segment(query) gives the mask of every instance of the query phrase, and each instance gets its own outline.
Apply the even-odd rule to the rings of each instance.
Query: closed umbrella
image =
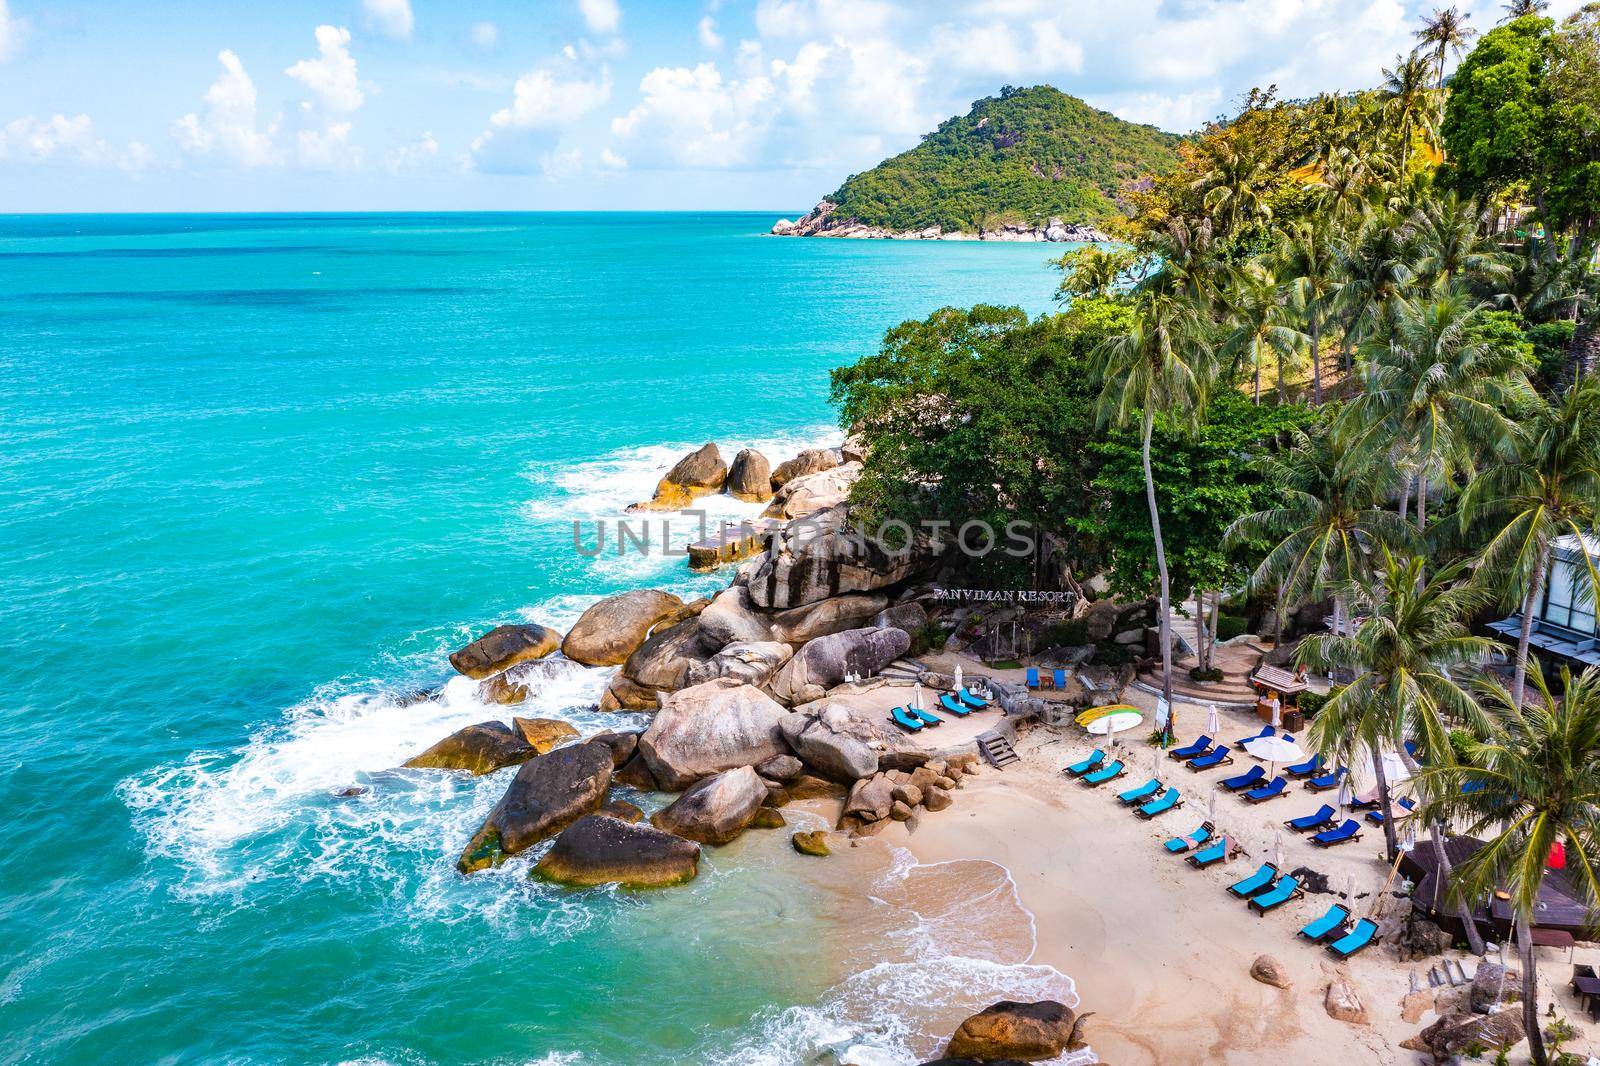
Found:
[[[1271,725],[1275,730],[1281,727],[1281,701],[1274,697]]]
[[[1215,736],[1220,729],[1219,716],[1219,711],[1216,704],[1212,702],[1209,706],[1206,729],[1208,735]]]
[[[1208,820],[1215,822],[1216,813],[1217,789],[1213,788],[1209,793],[1208,806]]]
[[[954,682],[955,690],[959,693],[963,688],[963,671],[962,666],[958,663],[955,668],[954,673]]]
[[[1276,827],[1274,835],[1274,864],[1280,871],[1283,867],[1282,827]]]
[[[922,687],[918,681],[914,686],[913,698],[912,705],[914,709],[919,711],[924,710],[922,699]]]
[[[1348,781],[1343,781],[1340,786],[1337,799],[1337,806],[1341,809],[1347,808],[1353,798]]]

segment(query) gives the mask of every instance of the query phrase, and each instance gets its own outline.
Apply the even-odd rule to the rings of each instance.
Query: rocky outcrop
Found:
[[[899,231],[866,225],[853,218],[837,216],[834,202],[824,200],[799,220],[779,219],[769,231],[773,236],[822,237],[857,239],[914,240],[1060,242],[1090,243],[1111,241],[1111,237],[1093,225],[1085,223],[1069,223],[1057,217],[1040,223],[1011,222],[992,229],[981,229],[976,232],[953,230],[947,231],[936,225],[917,227]]]
[[[761,453],[752,449],[744,449],[737,454],[728,472],[725,487],[728,493],[736,498],[751,502],[763,502],[771,498],[773,494],[771,467],[766,457]]]
[[[742,586],[733,586],[716,595],[697,619],[705,643],[709,646],[723,647],[734,642],[766,642],[774,639],[768,617],[756,609],[747,589]]]
[[[686,507],[698,497],[721,491],[726,481],[727,468],[716,445],[710,442],[681,458],[660,481],[651,500],[629,506],[628,511],[673,510]]]
[[[639,740],[639,749],[655,780],[666,790],[680,791],[701,778],[742,766],[754,766],[776,755],[788,753],[779,728],[788,712],[761,690],[726,677],[676,691],[663,700],[662,707]]]
[[[1250,976],[1257,981],[1281,989],[1288,989],[1291,983],[1286,970],[1280,961],[1269,955],[1261,955],[1255,959],[1250,968]]]
[[[661,787],[641,754],[636,754],[617,769],[613,779],[615,783],[642,791],[660,791]]]
[[[893,556],[871,541],[848,534],[846,508],[841,505],[803,520],[804,530],[786,531],[780,543],[755,560],[746,582],[752,604],[761,609],[783,610],[851,592],[870,592],[896,585],[931,567],[935,560],[925,545],[918,543],[909,551]]]
[[[765,517],[795,519],[806,517],[846,502],[854,485],[859,479],[863,469],[861,463],[847,463],[827,470],[794,477],[778,490],[763,513]]]
[[[639,589],[620,593],[604,598],[584,611],[563,641],[562,650],[566,657],[589,666],[621,665],[637,650],[658,623],[680,616],[685,608],[678,596],[652,589]]]
[[[1401,1048],[1430,1054],[1439,1063],[1451,1061],[1456,1056],[1474,1049],[1510,1048],[1526,1039],[1521,1007],[1500,1009],[1488,1015],[1469,1012],[1453,1012],[1445,1015],[1413,1037],[1401,1042]]]
[[[1358,989],[1348,978],[1342,975],[1336,975],[1331,980],[1325,993],[1324,1011],[1334,1019],[1352,1024],[1368,1024],[1369,1018],[1365,1005]]]
[[[622,673],[637,685],[648,689],[670,692],[685,686],[690,665],[704,662],[708,657],[702,644],[699,618],[690,618],[668,628],[652,633],[624,664]]]
[[[547,753],[569,738],[576,737],[580,734],[570,723],[558,719],[514,717],[512,724],[514,730],[535,752],[541,755]]]
[[[825,857],[830,854],[826,832],[821,830],[795,832],[791,838],[791,844],[795,851],[805,855],[820,857]]]
[[[612,799],[605,803],[597,813],[604,816],[617,818],[630,823],[640,823],[644,817],[642,809],[629,801],[618,799]]]
[[[705,663],[692,666],[687,676],[690,684],[696,684],[716,678],[730,678],[758,687],[766,684],[771,678],[793,655],[793,649],[787,644],[775,641],[737,642],[725,647]]]
[[[893,628],[902,630],[913,637],[930,623],[929,616],[921,604],[915,601],[908,601],[886,609],[874,616],[871,624],[877,628]]]
[[[756,771],[762,778],[781,783],[786,783],[797,779],[804,771],[804,765],[798,758],[784,753],[765,760],[756,766]]]
[[[593,735],[587,743],[605,746],[611,754],[613,766],[619,768],[628,762],[637,753],[637,742],[640,734],[636,732],[627,732],[607,731]]]
[[[1479,961],[1471,986],[1467,1006],[1471,1011],[1485,1015],[1500,1007],[1521,1001],[1521,973],[1487,960]]]
[[[838,828],[857,836],[875,832],[890,818],[908,819],[921,811],[933,813],[946,808],[954,802],[953,790],[961,788],[963,779],[977,770],[976,753],[965,753],[945,759],[930,758],[923,752],[888,753],[880,765],[880,772],[856,781],[847,795]],[[895,757],[902,754],[915,756],[926,761],[913,764]],[[882,768],[885,762],[904,762],[914,768]],[[798,793],[797,786],[790,786],[791,793]]]
[[[448,660],[459,673],[474,679],[481,680],[519,663],[538,659],[550,654],[560,648],[561,636],[556,631],[534,624],[501,625],[450,655]]]
[[[865,626],[888,605],[888,597],[881,593],[850,593],[770,614],[770,629],[775,639],[794,645],[804,644],[817,638]]]
[[[1058,1002],[1048,1000],[1029,1003],[1002,1001],[965,1020],[949,1041],[945,1054],[950,1057],[966,1057],[986,1061],[1009,1058],[1030,1061],[1055,1058],[1068,1051],[1083,1047],[1086,1042],[1081,1031],[1083,1022],[1089,1015],[1077,1017],[1072,1009]]]
[[[659,695],[656,689],[640,685],[620,672],[608,682],[596,709],[605,712],[653,710],[659,706]]]
[[[749,826],[767,797],[767,789],[751,766],[742,766],[704,779],[689,787],[671,804],[651,817],[651,823],[658,828],[703,844],[722,845],[733,840]]]
[[[541,753],[523,737],[500,721],[489,721],[468,726],[443,739],[403,764],[407,767],[466,771],[481,775],[524,762]]]
[[[774,677],[770,688],[778,698],[794,704],[818,698],[828,689],[844,681],[847,674],[866,677],[875,675],[885,666],[907,653],[910,647],[910,637],[901,630],[864,628],[845,631],[816,639],[804,645]]]
[[[700,852],[699,845],[646,825],[634,824],[619,818],[596,814],[580,818],[561,832],[555,842],[534,868],[534,875],[553,882],[575,886],[618,884],[631,887],[662,887],[686,883],[696,877]]]
[[[858,718],[842,703],[829,701],[820,706],[812,706],[791,714],[782,720],[780,727],[786,740],[804,762],[826,778],[848,785],[878,772],[880,753],[897,744],[867,718]]]
[[[463,874],[493,866],[558,833],[580,817],[597,811],[604,801],[614,768],[610,749],[604,745],[582,744],[558,749],[524,763],[502,797],[466,846],[457,864]]]

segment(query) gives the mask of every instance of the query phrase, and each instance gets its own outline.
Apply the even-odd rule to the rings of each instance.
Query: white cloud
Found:
[[[720,50],[723,44],[723,38],[718,34],[716,20],[710,15],[706,15],[698,22],[698,37],[703,46],[712,50]]]
[[[385,36],[397,40],[410,40],[414,29],[414,19],[409,0],[362,0],[368,27]]]
[[[196,156],[216,156],[237,164],[250,167],[268,165],[278,161],[274,143],[276,119],[263,130],[257,129],[257,94],[253,83],[236,54],[225,48],[218,57],[224,71],[204,94],[205,112],[187,114],[173,124],[172,134],[183,151]]]
[[[491,21],[482,21],[473,25],[470,31],[470,38],[475,46],[485,51],[493,50],[499,43],[499,31],[497,25]]]
[[[615,34],[620,26],[622,13],[617,0],[578,0],[578,7],[585,23],[591,32],[598,34]]]
[[[575,124],[611,99],[612,83],[609,67],[602,66],[598,72],[585,68],[576,50],[567,49],[563,57],[522,74],[513,87],[511,104],[491,114],[488,128],[472,142],[469,164],[488,171],[523,173],[538,169],[550,174],[553,168],[550,161],[562,131]]]
[[[69,117],[58,113],[47,119],[30,116],[19,117],[0,128],[0,161],[13,161],[33,164],[74,163],[89,167],[114,167],[130,171],[141,170],[153,161],[153,155],[142,143],[134,142],[118,151],[96,135],[91,118],[84,114]]]
[[[629,163],[627,159],[621,156],[608,147],[601,151],[600,160],[601,166],[607,170],[620,171],[628,169]]]
[[[302,167],[314,170],[338,170],[349,169],[360,165],[362,156],[361,150],[350,143],[351,124],[347,121],[329,123],[319,128],[309,128],[300,130],[297,135],[297,158]]]
[[[6,62],[20,51],[22,40],[28,28],[28,23],[24,20],[14,16],[10,12],[7,0],[0,0],[0,63]]]
[[[772,80],[764,76],[725,80],[715,63],[702,63],[693,68],[657,68],[646,74],[640,84],[641,102],[626,114],[613,120],[612,131],[618,137],[637,142],[648,154],[664,162],[683,166],[716,169],[744,166],[754,162],[776,110],[771,105],[777,91]]]
[[[365,100],[359,80],[356,61],[348,50],[351,36],[347,29],[322,24],[314,30],[320,54],[318,58],[300,60],[284,72],[291,78],[300,82],[316,94],[318,104],[323,111],[336,115],[348,114],[358,109]]]
[[[439,145],[430,130],[411,142],[400,145],[390,151],[387,162],[390,170],[396,172],[414,171],[429,165],[439,156]]]

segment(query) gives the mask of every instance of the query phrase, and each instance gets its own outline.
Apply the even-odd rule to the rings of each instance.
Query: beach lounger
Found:
[[[1315,943],[1320,942],[1342,929],[1350,916],[1347,908],[1341,904],[1333,904],[1322,917],[1300,929],[1297,934]]]
[[[1374,788],[1353,798],[1348,806],[1352,810],[1376,810],[1380,806],[1378,789]]]
[[[1204,754],[1210,750],[1212,739],[1208,736],[1202,735],[1193,743],[1180,748],[1176,748],[1168,752],[1169,758],[1184,761]]]
[[[1338,828],[1327,830],[1317,833],[1310,838],[1312,844],[1321,847],[1329,847],[1359,839],[1360,835],[1360,824],[1353,819],[1347,819]]]
[[[1211,865],[1225,860],[1227,851],[1227,841],[1224,837],[1204,849],[1185,857],[1187,862],[1199,869],[1203,869]]]
[[[1247,901],[1247,906],[1259,915],[1263,915],[1268,911],[1291,900],[1303,897],[1305,894],[1297,878],[1293,876],[1286,876],[1280,880],[1269,890],[1254,896]]]
[[[1417,760],[1417,754],[1419,749],[1416,741],[1412,740],[1408,740],[1403,745],[1406,752],[1413,760]]]
[[[1402,797],[1397,801],[1398,811],[1391,809],[1396,822],[1402,821],[1409,816],[1416,806],[1415,800],[1409,797]],[[1374,825],[1382,826],[1387,818],[1383,811],[1371,811],[1366,814],[1366,820]]]
[[[1377,932],[1378,926],[1368,919],[1360,919],[1346,935],[1328,945],[1328,950],[1343,959],[1347,959],[1370,944]]]
[[[1039,673],[1036,668],[1027,668],[1025,675],[1026,687],[1030,690],[1037,690],[1041,688]]]
[[[1258,733],[1233,742],[1232,747],[1242,747],[1246,742],[1264,737],[1269,737],[1275,735],[1276,730],[1271,726],[1267,725]]]
[[[1066,688],[1066,670],[1058,668],[1052,671],[1052,679],[1054,688],[1059,691]]]
[[[1210,752],[1202,756],[1189,760],[1187,764],[1190,769],[1197,772],[1219,766],[1233,763],[1228,746],[1223,745],[1215,748]]]
[[[1172,854],[1180,854],[1201,846],[1211,838],[1215,828],[1211,822],[1207,821],[1202,823],[1197,829],[1186,836],[1175,837],[1168,840],[1163,845],[1166,851]]]
[[[1064,768],[1063,773],[1072,777],[1080,777],[1096,769],[1104,762],[1105,752],[1097,747],[1088,757]]]
[[[1160,792],[1164,787],[1160,779],[1152,778],[1142,785],[1119,794],[1116,800],[1127,806],[1136,806],[1148,800]]]
[[[1179,790],[1175,788],[1169,788],[1160,796],[1134,812],[1137,817],[1148,820],[1182,805],[1183,799]]]
[[[1325,791],[1337,788],[1348,772],[1346,767],[1340,766],[1333,772],[1315,777],[1306,782],[1304,787],[1308,790],[1315,791]]]
[[[1324,763],[1323,757],[1318,753],[1308,761],[1284,767],[1284,772],[1288,775],[1297,779],[1301,778],[1310,777],[1319,773]]]
[[[959,717],[964,717],[971,713],[969,709],[955,700],[947,693],[941,693],[939,697],[940,706],[946,711]]]
[[[1265,785],[1251,790],[1243,794],[1243,799],[1250,803],[1257,803],[1284,796],[1286,792],[1286,781],[1279,775]]]
[[[915,732],[923,729],[923,724],[920,720],[909,715],[904,707],[897,707],[890,711],[890,720],[902,729],[908,732]]]
[[[912,717],[923,723],[925,727],[939,726],[943,720],[933,713],[908,705],[903,709]]]
[[[1322,829],[1333,824],[1337,813],[1333,806],[1324,804],[1313,814],[1288,820],[1283,823],[1284,827],[1294,832],[1306,832]]]
[[[1221,786],[1227,790],[1235,792],[1254,787],[1263,781],[1266,775],[1263,767],[1258,765],[1252,767],[1245,773],[1228,778],[1220,782]]]
[[[987,708],[991,701],[972,692],[969,688],[963,687],[957,694],[957,699],[966,706],[974,710],[981,710]]]
[[[1082,782],[1091,786],[1097,786],[1121,776],[1127,771],[1121,760],[1117,760],[1104,767],[1080,778]]]
[[[1270,862],[1262,864],[1254,874],[1229,886],[1227,890],[1232,894],[1241,898],[1248,898],[1262,891],[1276,881],[1279,875],[1279,871],[1276,865]]]

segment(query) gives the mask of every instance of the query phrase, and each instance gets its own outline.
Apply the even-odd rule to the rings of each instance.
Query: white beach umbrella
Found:
[[[1275,730],[1281,727],[1281,702],[1275,699],[1272,716],[1271,725]]]
[[[957,692],[961,691],[963,687],[963,671],[962,666],[958,663],[955,668],[954,673],[954,684]]]
[[[924,710],[922,688],[920,682],[915,682],[914,687],[912,705],[914,710]]]
[[[1206,728],[1207,734],[1214,736],[1220,730],[1219,715],[1219,709],[1215,703],[1211,703],[1209,706]]]
[[[1399,754],[1392,752],[1383,754],[1383,764],[1386,777],[1391,787],[1396,784],[1411,778],[1411,772]]]
[[[1350,785],[1347,778],[1342,781],[1338,793],[1336,806],[1342,809],[1348,807],[1353,798]]]
[[[1294,762],[1303,761],[1306,757],[1305,752],[1294,742],[1279,736],[1253,738],[1242,746],[1248,754],[1269,764],[1268,777],[1272,776],[1273,769],[1277,763]]]

